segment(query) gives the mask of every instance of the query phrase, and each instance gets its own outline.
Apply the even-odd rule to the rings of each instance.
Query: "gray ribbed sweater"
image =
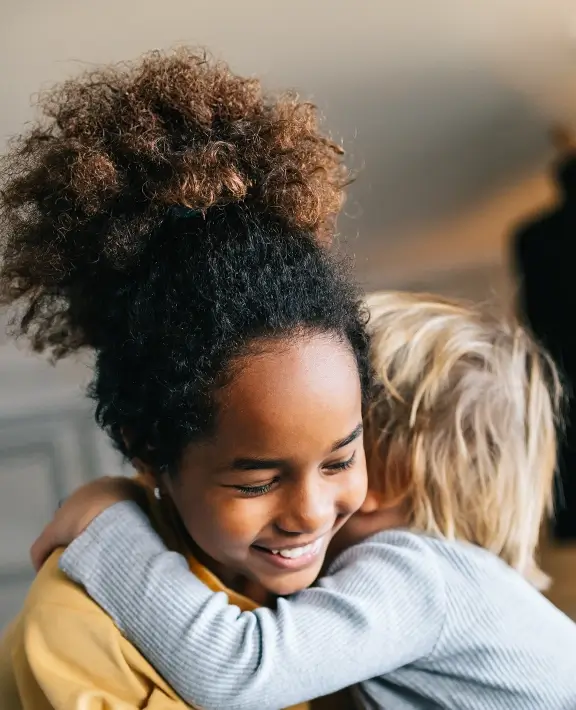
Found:
[[[405,531],[384,531],[341,554],[318,586],[278,602],[277,608],[243,612],[229,604],[224,593],[213,593],[190,572],[183,557],[168,551],[136,504],[124,501],[108,509],[70,546],[61,559],[62,570],[85,587],[90,595],[110,614],[118,626],[187,702],[210,710],[275,710],[355,684],[360,707],[405,710],[442,708],[457,710],[576,710],[576,626],[496,556],[471,545],[447,542]]]

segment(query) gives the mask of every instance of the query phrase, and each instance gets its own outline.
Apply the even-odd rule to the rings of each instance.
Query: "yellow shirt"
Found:
[[[9,628],[0,646],[0,710],[184,710],[187,706],[137,650],[122,636],[110,617],[77,585],[59,571],[58,562],[62,551],[57,551],[47,561],[33,583],[21,613]],[[231,602],[244,610],[252,610],[257,606],[250,600],[228,589],[206,568],[188,555],[191,570],[215,591],[225,591]],[[175,538],[161,529],[167,544],[175,550],[182,546],[173,543]],[[307,710],[309,704],[303,704],[292,710]]]

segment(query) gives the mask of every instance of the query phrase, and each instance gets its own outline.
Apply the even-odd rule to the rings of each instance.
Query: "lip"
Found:
[[[257,547],[266,549],[271,550],[276,550],[280,551],[284,550],[295,549],[308,546],[313,545],[324,539],[328,533],[328,532],[325,533],[305,542],[301,542],[294,544],[286,544],[280,545],[270,544],[254,545]]]
[[[296,549],[308,546],[312,546],[310,551],[305,553],[298,557],[292,558],[284,557],[278,554],[272,553],[269,548],[252,545],[252,551],[269,564],[281,569],[294,571],[303,569],[316,563],[319,558],[323,558],[327,545],[328,535],[326,534],[309,543],[286,546],[279,546],[271,549],[280,550]]]

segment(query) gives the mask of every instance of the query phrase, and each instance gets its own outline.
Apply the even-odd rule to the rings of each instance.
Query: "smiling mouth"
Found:
[[[313,542],[307,545],[280,549],[269,548],[256,545],[252,546],[254,550],[264,555],[268,561],[282,568],[298,568],[305,567],[313,563],[324,550],[326,536],[322,536]]]
[[[262,548],[275,555],[279,555],[285,558],[296,559],[305,555],[319,552],[322,546],[323,538],[319,538],[314,542],[304,546],[290,548],[286,548],[278,550],[274,549]]]

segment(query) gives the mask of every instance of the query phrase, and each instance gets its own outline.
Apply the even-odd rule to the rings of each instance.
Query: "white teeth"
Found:
[[[300,557],[307,554],[319,551],[322,543],[322,539],[320,539],[306,546],[287,549],[277,550],[272,549],[270,550],[273,554],[292,559]]]

